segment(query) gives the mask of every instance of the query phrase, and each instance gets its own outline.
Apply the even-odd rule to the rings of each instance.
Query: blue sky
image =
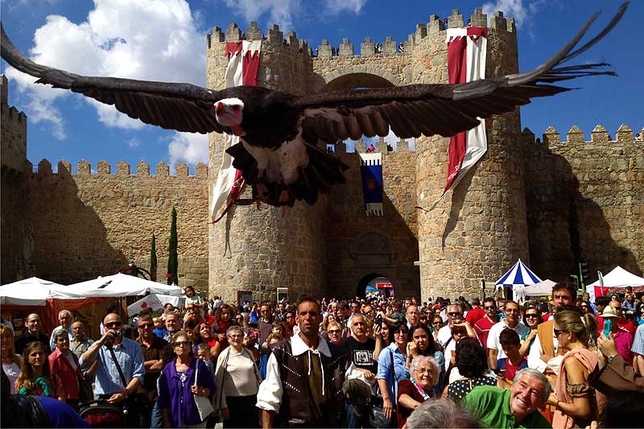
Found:
[[[359,53],[359,45],[366,36],[377,42],[389,35],[398,42],[406,40],[417,24],[427,22],[432,13],[446,18],[455,7],[468,18],[476,7],[483,7],[489,18],[496,9],[517,21],[521,72],[534,68],[565,44],[594,12],[602,11],[598,24],[604,24],[617,9],[619,2],[600,0],[501,0],[494,2],[471,1],[385,0],[195,0],[188,2],[180,0],[1,0],[2,20],[6,31],[18,48],[41,63],[86,75],[108,75],[150,80],[177,81],[205,85],[205,35],[216,26],[224,29],[233,21],[245,30],[254,19],[264,32],[276,22],[285,33],[292,30],[315,49],[326,38],[336,47],[345,38],[350,38]],[[102,159],[111,164],[113,173],[119,161],[124,160],[133,167],[142,159],[153,166],[162,160],[174,166],[179,161],[188,162],[192,175],[197,162],[207,163],[207,140],[204,136],[175,133],[146,125],[123,116],[110,107],[97,104],[79,95],[31,84],[34,80],[11,69],[2,61],[2,70],[10,79],[10,103],[29,115],[28,158],[34,165],[45,157],[55,166],[62,159],[70,160],[74,172],[79,161],[85,158],[94,168]],[[618,78],[594,77],[578,80],[567,85],[582,88],[553,98],[537,100],[522,109],[522,123],[538,136],[551,124],[564,136],[572,125],[578,125],[589,139],[590,132],[596,124],[603,124],[612,136],[623,122],[636,133],[644,127],[642,110],[644,57],[638,32],[644,12],[644,2],[635,0],[616,29],[597,45],[578,59],[582,62],[608,61],[619,74]]]

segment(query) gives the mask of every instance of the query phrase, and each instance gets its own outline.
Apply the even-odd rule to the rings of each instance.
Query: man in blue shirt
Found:
[[[129,395],[136,393],[138,386],[142,383],[145,372],[143,353],[139,344],[135,341],[123,337],[122,330],[122,322],[119,314],[111,313],[104,317],[105,334],[88,349],[81,357],[80,362],[82,366],[88,366],[97,361],[95,384],[94,391],[95,395],[111,404],[122,404]],[[114,360],[115,355],[126,383],[123,383],[118,367]],[[114,353],[110,352],[110,347]]]

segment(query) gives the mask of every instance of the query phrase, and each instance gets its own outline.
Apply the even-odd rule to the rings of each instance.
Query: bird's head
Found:
[[[215,117],[218,123],[222,125],[231,128],[237,135],[236,129],[240,128],[242,124],[244,104],[242,100],[238,98],[225,98],[215,103]]]

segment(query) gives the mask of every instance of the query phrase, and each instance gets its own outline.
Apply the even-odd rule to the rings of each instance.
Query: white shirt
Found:
[[[504,329],[509,328],[514,330],[520,337],[531,329],[521,322],[519,322],[514,328],[510,328],[505,321],[500,321],[491,327],[488,335],[487,342],[487,348],[490,349],[497,350],[497,360],[508,357],[503,350],[500,343],[500,334]]]
[[[449,324],[439,329],[437,336],[437,338],[440,344],[444,347],[450,338],[452,338],[451,328]],[[447,357],[446,360],[448,360]]]
[[[541,345],[539,336],[537,335],[534,340],[529,350],[527,358],[529,368],[537,369],[541,372],[545,371],[548,365],[541,358],[544,352],[542,345]],[[555,354],[557,354],[558,344],[558,339],[554,335],[554,330],[552,331]]]
[[[257,395],[257,407],[263,410],[272,411],[279,414],[279,411],[282,400],[283,391],[279,365],[274,353],[272,353],[267,363],[266,378],[260,385]],[[310,351],[316,354],[321,354],[327,357],[331,357],[331,353],[327,342],[320,336],[318,336],[318,345],[317,349],[313,349],[306,345],[299,335],[294,335],[290,340],[293,356],[298,356]]]

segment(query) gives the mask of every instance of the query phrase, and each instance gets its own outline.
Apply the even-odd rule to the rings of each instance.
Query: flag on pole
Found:
[[[211,216],[214,223],[218,222],[230,209],[241,193],[244,185],[244,180],[240,171],[235,169],[232,165],[232,157],[225,150],[239,142],[239,136],[225,134],[226,141],[221,165],[213,191],[211,209]],[[260,61],[261,47],[261,40],[255,41],[227,42],[225,55],[230,56],[225,74],[226,87],[245,85],[256,86],[257,82]]]
[[[485,78],[488,28],[484,27],[469,27],[447,29],[448,59],[449,84],[469,82]],[[485,121],[479,118],[481,122],[478,126],[471,130],[460,133],[451,138],[449,146],[449,163],[446,184],[443,192],[437,201],[433,203],[429,210],[435,208],[447,191],[456,186],[461,179],[487,151],[487,139],[485,129]]]
[[[374,215],[383,216],[383,184],[382,161],[382,153],[359,153],[360,158],[361,172],[364,202],[367,215]]]

